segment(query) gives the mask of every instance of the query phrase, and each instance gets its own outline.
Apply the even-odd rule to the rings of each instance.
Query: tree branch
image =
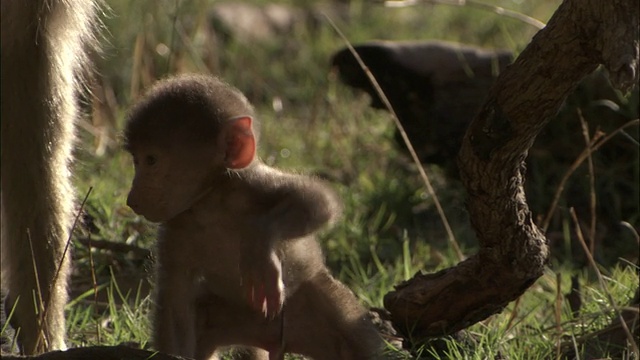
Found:
[[[518,297],[542,275],[549,253],[545,237],[534,223],[525,198],[524,188],[525,158],[538,133],[557,111],[582,78],[592,72],[602,63],[609,70],[614,85],[625,91],[638,81],[638,0],[565,0],[544,29],[539,32],[516,60],[498,78],[479,113],[470,125],[464,138],[458,161],[462,180],[468,191],[468,211],[480,245],[479,253],[454,267],[432,274],[418,274],[385,296],[384,303],[399,330],[414,337],[440,336],[463,329],[500,311]]]

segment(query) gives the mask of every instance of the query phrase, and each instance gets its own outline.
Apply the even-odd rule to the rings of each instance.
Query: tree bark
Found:
[[[638,38],[639,0],[564,0],[546,27],[539,32],[516,60],[498,78],[479,113],[470,125],[464,138],[458,160],[462,180],[468,192],[468,212],[480,245],[479,253],[453,267],[433,274],[419,274],[398,286],[384,297],[384,304],[391,314],[394,323],[400,331],[415,338],[439,336],[456,332],[501,311],[507,304],[520,296],[542,275],[549,253],[545,236],[534,223],[526,202],[524,190],[524,160],[538,133],[558,110],[567,96],[573,91],[580,80],[602,64],[608,69],[613,86],[626,91],[638,82],[639,43]]]

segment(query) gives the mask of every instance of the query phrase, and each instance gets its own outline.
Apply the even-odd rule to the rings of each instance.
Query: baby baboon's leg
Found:
[[[384,359],[384,343],[374,326],[368,318],[365,310],[351,291],[332,277],[328,272],[323,270],[309,280],[304,282],[286,299],[283,311],[275,320],[267,320],[247,306],[231,303],[213,296],[198,301],[197,348],[196,360],[208,359],[221,346],[231,344],[248,344],[273,350],[271,356],[279,353],[283,344],[285,351],[309,356],[316,360],[357,360]],[[255,350],[247,359],[268,359],[267,353],[261,350]]]
[[[311,357],[315,360],[326,360],[337,359],[350,360],[383,359],[384,342],[368,317],[365,309],[361,306],[353,293],[345,286],[336,280],[326,271],[322,271],[308,281],[302,283],[292,296],[287,299],[283,310],[285,347],[286,351],[304,354]]]
[[[213,295],[198,300],[197,311],[197,325],[196,329],[197,343],[196,360],[219,360],[220,347],[231,344],[251,344],[260,345],[271,344],[275,346],[279,344],[280,322],[269,322],[259,313],[251,309],[247,305],[235,304]],[[257,347],[246,346],[232,349],[234,360],[269,360],[269,352]]]

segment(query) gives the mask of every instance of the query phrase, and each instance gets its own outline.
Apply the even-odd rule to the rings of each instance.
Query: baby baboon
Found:
[[[69,256],[63,256],[72,221],[73,198],[68,169],[74,135],[74,121],[77,117],[76,94],[78,87],[78,73],[84,62],[84,45],[91,39],[96,4],[89,0],[2,0],[0,7],[1,39],[1,141],[2,285],[8,292],[8,310],[15,306],[12,322],[18,330],[20,347],[23,353],[30,354],[65,348],[64,337],[65,332],[64,309],[67,299]]]
[[[381,357],[383,342],[354,295],[330,275],[313,233],[336,219],[340,206],[335,194],[321,181],[304,176],[286,173],[266,166],[256,156],[257,133],[253,109],[241,92],[214,77],[191,75],[164,80],[154,86],[130,112],[125,131],[126,147],[133,157],[135,172],[128,203],[134,211],[152,221],[161,223],[157,251],[158,264],[154,342],[159,351],[207,360],[219,348],[231,345],[248,345],[268,350],[270,359],[280,359],[285,352],[299,353],[317,359],[368,359]]]

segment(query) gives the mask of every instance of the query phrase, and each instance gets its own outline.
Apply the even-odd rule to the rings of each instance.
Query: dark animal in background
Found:
[[[159,351],[207,360],[221,347],[235,345],[255,346],[269,351],[269,359],[281,359],[285,352],[300,353],[318,360],[379,358],[384,345],[367,314],[351,291],[332,277],[324,263],[322,252],[313,234],[337,219],[341,206],[336,194],[323,182],[309,177],[287,173],[266,166],[256,156],[257,124],[253,108],[241,92],[216,78],[206,76],[187,75],[158,82],[130,112],[125,131],[126,146],[133,157],[135,172],[128,203],[135,212],[161,224],[159,231],[154,326],[154,342]]]
[[[2,245],[2,288],[8,291],[7,311],[15,306],[15,313],[11,321],[18,330],[20,347],[23,353],[30,354],[65,348],[65,328],[64,307],[67,301],[67,285],[69,276],[70,254],[62,257],[72,224],[74,193],[71,186],[69,165],[74,137],[74,122],[78,116],[76,97],[79,86],[79,73],[85,62],[85,44],[91,42],[96,4],[89,0],[3,0],[1,4],[1,137]]]
[[[457,155],[466,126],[477,112],[496,77],[512,60],[512,55],[509,51],[499,50],[490,50],[455,43],[436,41],[414,42],[393,42],[377,41],[354,46],[359,55],[377,80],[399,118],[422,162],[448,166]],[[345,48],[337,52],[331,60],[332,67],[337,70],[340,80],[350,86],[364,91],[371,96],[371,107],[385,109],[384,105],[366,75],[349,50]],[[399,144],[404,144],[398,133],[397,140]]]

